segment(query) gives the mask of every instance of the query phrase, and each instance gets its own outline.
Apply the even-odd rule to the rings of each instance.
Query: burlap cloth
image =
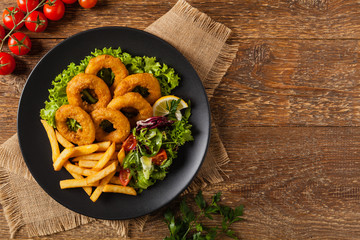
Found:
[[[55,201],[45,193],[32,177],[22,157],[16,134],[0,146],[0,202],[10,229],[10,234],[13,239],[17,230],[22,227],[27,231],[29,237],[46,235],[70,229],[94,221],[113,227],[122,238],[129,235],[128,229],[141,230],[146,222],[147,216],[132,220],[116,221],[98,220],[72,212]],[[200,77],[205,87],[209,100],[213,95],[214,91],[229,67],[236,54],[238,46],[227,42],[232,30],[219,23],[215,22],[205,14],[192,7],[183,0],[179,0],[171,10],[148,27],[146,31],[158,36],[173,45],[190,61]],[[204,187],[208,184],[217,183],[223,181],[220,168],[229,161],[226,151],[218,135],[216,127],[213,123],[209,150],[204,163],[195,180],[185,192],[194,191]]]

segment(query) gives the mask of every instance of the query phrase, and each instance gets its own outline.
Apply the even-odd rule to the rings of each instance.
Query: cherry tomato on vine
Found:
[[[76,2],[78,0],[62,0],[62,2],[64,2],[66,4],[72,4]]]
[[[124,186],[128,185],[129,181],[130,183],[131,177],[131,173],[130,169],[125,169],[121,168],[119,172],[119,177],[120,183]]]
[[[97,3],[97,0],[79,0],[80,7],[81,6],[84,8],[90,8],[94,7]]]
[[[0,40],[2,40],[5,36],[5,30],[0,24]]]
[[[17,55],[24,55],[28,53],[31,49],[31,45],[32,46],[30,38],[28,36],[21,32],[17,32],[13,34],[12,34],[9,39],[8,42],[8,46],[11,52],[12,52]]]
[[[60,0],[48,0],[45,4],[43,8],[44,15],[50,20],[57,21],[61,19],[64,15],[65,11],[65,7],[64,3]]]
[[[25,12],[29,12],[31,11],[37,7],[39,3],[39,0],[17,0],[17,4],[20,9],[24,12],[27,13]]]
[[[0,75],[6,75],[11,74],[14,70],[16,65],[15,60],[10,54],[4,52],[0,52]]]
[[[27,29],[33,32],[43,32],[46,28],[48,24],[48,20],[47,19],[43,13],[38,11],[34,11],[26,18],[25,23],[25,25]]]
[[[23,12],[18,8],[12,7],[5,9],[2,16],[4,25],[9,29],[12,29],[15,25],[13,24],[17,24],[25,17]],[[20,23],[15,29],[17,30],[21,28],[24,24],[24,22]]]

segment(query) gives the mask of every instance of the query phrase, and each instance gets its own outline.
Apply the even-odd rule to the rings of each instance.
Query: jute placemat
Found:
[[[20,151],[17,135],[16,134],[0,146],[0,202],[3,208],[5,216],[9,225],[11,237],[13,238],[17,230],[22,227],[27,231],[29,237],[47,235],[66,230],[94,221],[110,226],[116,230],[121,237],[125,237],[129,234],[128,230],[141,231],[147,220],[147,216],[132,220],[116,221],[98,220],[75,213],[59,204],[46,194],[34,180],[27,168]],[[172,9],[148,27],[147,31],[167,41],[180,51],[191,63],[199,75],[206,89],[209,99],[211,98],[216,88],[229,67],[236,54],[238,46],[226,43],[232,31],[220,23],[215,22],[205,14],[192,7],[185,0],[179,0]],[[215,125],[213,123],[209,150],[204,163],[195,180],[185,192],[194,191],[203,188],[207,185],[223,181],[220,171],[222,166],[230,160],[220,139]]]

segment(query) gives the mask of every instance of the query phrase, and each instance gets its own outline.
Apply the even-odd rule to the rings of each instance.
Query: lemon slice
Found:
[[[168,108],[173,100],[178,101],[180,98],[176,96],[172,95],[168,95],[160,98],[154,103],[153,108],[153,116],[165,116],[170,113],[169,112]],[[181,99],[181,100],[177,107],[177,111],[175,113],[177,120],[181,120],[182,115],[180,111],[180,110],[188,107],[188,105],[185,101]]]

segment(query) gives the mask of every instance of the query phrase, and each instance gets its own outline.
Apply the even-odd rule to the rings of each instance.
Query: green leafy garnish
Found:
[[[156,155],[159,151],[162,145],[163,134],[162,133],[158,128],[151,129],[145,128],[141,129],[139,133],[136,133],[136,129],[134,127],[133,135],[137,137],[136,138],[139,143],[139,150],[142,155],[145,156],[151,157]]]
[[[94,104],[99,100],[97,99],[93,96],[92,95],[89,90],[90,89],[83,89],[85,90],[81,91],[81,97],[83,101],[85,101],[90,104]]]
[[[234,239],[238,239],[236,236],[234,231],[230,229],[231,224],[244,219],[240,218],[243,214],[243,204],[234,209],[228,206],[222,205],[219,204],[221,193],[219,192],[214,195],[210,204],[205,201],[201,191],[199,191],[195,198],[195,201],[201,212],[197,214],[192,210],[190,209],[185,200],[182,200],[180,204],[180,216],[177,218],[171,210],[167,210],[164,215],[165,221],[167,223],[170,234],[170,236],[165,237],[164,240],[184,240],[188,239],[207,240],[212,240],[219,237],[223,234]],[[205,227],[200,221],[202,216],[213,220],[213,215],[221,215],[222,219],[221,227]]]
[[[106,83],[108,87],[112,86],[113,82],[114,84],[115,75],[110,68],[104,68],[100,70],[97,74],[98,77],[102,79]]]
[[[82,129],[82,127],[76,120],[72,118],[68,118],[66,122],[67,125],[70,130],[70,131],[74,131],[75,132],[80,129]]]
[[[179,98],[178,100],[174,100],[170,101],[170,105],[167,101],[166,104],[166,110],[170,111],[169,112],[167,116],[168,118],[172,120],[176,120],[177,119],[175,114],[177,110],[178,106],[182,99]]]
[[[136,92],[140,94],[141,96],[145,98],[149,96],[150,94],[147,88],[142,87],[140,86],[136,86],[132,91],[132,92]]]

